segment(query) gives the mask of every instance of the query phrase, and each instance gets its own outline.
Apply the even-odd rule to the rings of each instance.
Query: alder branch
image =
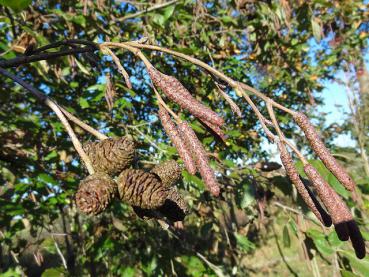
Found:
[[[19,77],[15,75],[0,67],[0,74],[1,74],[11,79],[23,87],[34,95],[41,100],[56,113],[57,116],[65,128],[72,142],[74,147],[84,163],[89,173],[90,174],[94,174],[94,170],[91,162],[89,158],[83,149],[81,144],[69,123],[57,104],[50,99],[46,97],[34,87],[24,81]]]
[[[0,67],[5,68],[16,67],[23,64],[31,63],[36,61],[53,59],[59,57],[74,54],[93,52],[96,50],[90,47],[83,47],[85,48],[80,48],[65,50],[60,51],[56,52],[43,53],[35,55],[29,56],[24,56],[18,57],[13,59],[0,61]]]

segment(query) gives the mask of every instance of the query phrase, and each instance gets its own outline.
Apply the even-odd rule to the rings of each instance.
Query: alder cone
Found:
[[[169,188],[163,184],[160,180],[155,174],[151,173],[138,169],[125,169],[119,176],[117,181],[118,185],[118,189],[119,197],[124,201],[133,206],[136,206],[145,209],[154,209],[159,207],[163,205],[167,197],[169,192]]]
[[[154,67],[150,67],[148,71],[150,77],[155,85],[161,89],[167,97],[179,105],[184,109],[188,110],[190,113],[199,118],[205,120],[214,124],[220,126],[224,124],[223,118],[209,108],[205,106],[194,98],[190,93],[175,77],[166,75],[160,72],[156,69]]]
[[[83,148],[90,159],[96,172],[102,172],[106,173],[110,175],[115,175],[119,173],[123,170],[130,166],[134,158],[136,145],[135,141],[129,136],[117,138],[110,138],[97,142],[89,142],[84,145]]]
[[[181,158],[188,172],[193,175],[196,173],[196,168],[195,163],[192,158],[191,155],[190,151],[181,137],[178,130],[176,126],[171,119],[169,114],[160,104],[159,106],[159,111],[158,115],[165,131],[166,133],[170,138],[173,144],[177,150],[178,154]]]
[[[182,171],[180,167],[177,162],[173,160],[169,160],[159,164],[154,167],[151,171],[152,173],[156,174],[164,185],[169,187],[172,186],[181,179],[182,174]]]
[[[327,227],[331,226],[332,222],[331,218],[321,206],[320,204],[313,194],[306,188],[304,184],[301,180],[300,177],[291,157],[286,148],[280,141],[277,145],[280,152],[280,158],[288,176],[296,188],[301,197],[309,208],[322,223]]]
[[[189,209],[187,204],[175,187],[171,187],[169,191],[168,196],[163,205],[158,208],[154,210],[150,209],[145,209],[135,206],[133,208],[134,212],[141,218],[146,219],[156,218],[157,219],[165,217],[172,222],[183,221],[185,217],[189,213]]]
[[[77,192],[75,197],[77,206],[81,211],[87,214],[91,214],[95,215],[100,213],[106,209],[112,200],[115,196],[117,192],[117,185],[113,179],[108,175],[104,173],[96,173],[89,176],[81,181]]]
[[[307,116],[300,112],[298,112],[293,115],[295,121],[303,131],[309,143],[313,150],[321,160],[329,171],[334,174],[340,183],[345,186],[346,189],[352,191],[355,187],[355,183],[346,171],[337,161],[331,154],[321,139],[314,127],[310,122]]]
[[[182,196],[175,187],[171,187],[167,198],[163,206],[160,207],[159,210],[167,219],[173,222],[182,221],[184,220],[185,216],[189,213],[189,209],[187,204]]]

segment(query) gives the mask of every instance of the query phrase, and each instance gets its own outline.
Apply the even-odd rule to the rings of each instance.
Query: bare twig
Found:
[[[57,252],[61,259],[64,267],[66,269],[68,269],[67,265],[66,260],[58,245],[58,244],[53,235],[51,235],[52,238],[54,242],[55,247],[57,251]]]
[[[131,89],[132,89],[132,85],[130,81],[129,76],[127,72],[122,65],[119,59],[114,53],[113,51],[106,47],[102,49],[104,50],[103,51],[107,52],[105,53],[111,56],[118,69],[118,70],[122,75],[128,88]]]

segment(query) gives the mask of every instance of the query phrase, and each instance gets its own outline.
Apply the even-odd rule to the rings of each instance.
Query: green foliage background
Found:
[[[217,157],[212,164],[219,173],[224,192],[220,200],[208,196],[201,180],[184,172],[184,180],[179,186],[185,193],[192,212],[184,221],[184,229],[175,234],[161,229],[157,223],[138,219],[127,204],[116,202],[101,216],[87,217],[77,212],[73,198],[80,180],[86,175],[67,136],[55,115],[14,83],[1,77],[0,98],[0,236],[0,268],[3,276],[28,275],[39,276],[81,275],[104,276],[229,276],[268,275],[331,276],[365,276],[369,271],[369,259],[358,261],[348,243],[340,242],[332,229],[322,228],[304,206],[281,169],[267,173],[258,166],[269,159],[260,145],[266,140],[252,110],[232,92],[227,90],[244,112],[242,119],[236,118],[218,93],[210,77],[192,64],[159,53],[145,52],[150,61],[161,71],[176,76],[200,100],[226,118],[228,141],[226,146],[218,142],[187,114],[181,115],[190,120],[206,148]],[[2,59],[12,59],[33,42],[40,46],[67,38],[78,38],[97,42],[137,40],[146,35],[152,43],[195,56],[237,80],[248,83],[290,109],[313,111],[321,102],[322,81],[333,80],[336,72],[348,66],[355,72],[365,68],[363,53],[367,50],[369,13],[367,4],[361,1],[192,1],[186,0],[130,18],[126,16],[161,2],[99,1],[2,1],[0,5],[0,46]],[[120,51],[119,57],[132,78],[133,90],[128,89],[111,60],[101,54],[99,68],[93,68],[83,56],[61,58],[16,67],[12,70],[55,99],[82,119],[110,136],[133,135],[140,143],[138,166],[178,157],[156,117],[157,108],[144,66],[129,53]],[[369,176],[364,175],[361,149],[333,149],[336,154],[350,155],[349,168],[359,186],[355,201],[317,160],[313,162],[329,182],[345,199],[352,209],[364,235],[368,240]],[[289,117],[282,113],[277,115],[284,131],[303,148],[304,141]],[[111,73],[116,91],[113,111],[108,110],[104,97],[106,73]],[[338,134],[337,128],[326,128],[322,133],[328,142]],[[87,141],[94,138],[75,127],[81,140]],[[349,124],[339,131],[355,134],[353,126]],[[64,255],[68,269],[64,268],[59,250]],[[366,102],[358,104],[364,110]],[[361,132],[367,136],[367,126]]]

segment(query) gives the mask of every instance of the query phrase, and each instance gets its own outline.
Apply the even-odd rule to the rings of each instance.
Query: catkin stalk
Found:
[[[355,189],[355,184],[344,168],[343,168],[331,154],[321,139],[314,127],[310,122],[306,115],[300,112],[295,113],[293,117],[295,121],[303,131],[307,139],[313,150],[318,156],[330,172],[335,175],[339,182],[344,185],[347,190],[351,191]]]
[[[158,115],[161,122],[166,133],[170,138],[177,151],[183,162],[188,172],[193,175],[196,173],[196,167],[194,162],[191,156],[191,153],[182,139],[177,129],[177,128],[171,119],[169,114],[160,104],[159,106],[159,110]]]
[[[153,67],[147,69],[150,77],[155,85],[161,89],[167,97],[176,103],[184,109],[188,110],[190,113],[199,118],[210,122],[216,125],[220,126],[224,124],[224,119],[209,108],[205,106],[194,98],[190,93],[175,77],[166,75],[160,72]]]
[[[193,158],[199,171],[202,178],[207,188],[214,196],[218,196],[220,192],[220,188],[215,176],[214,172],[210,166],[206,151],[203,146],[198,139],[196,135],[190,126],[186,122],[182,122],[177,126],[187,146],[190,150]]]
[[[296,188],[301,197],[309,208],[322,223],[327,227],[331,226],[332,222],[331,218],[327,212],[323,209],[318,201],[312,193],[308,191],[308,190],[303,183],[300,178],[300,177],[291,157],[286,148],[285,145],[278,141],[278,148],[280,152],[280,156],[282,163],[285,168],[287,175],[290,179]]]

